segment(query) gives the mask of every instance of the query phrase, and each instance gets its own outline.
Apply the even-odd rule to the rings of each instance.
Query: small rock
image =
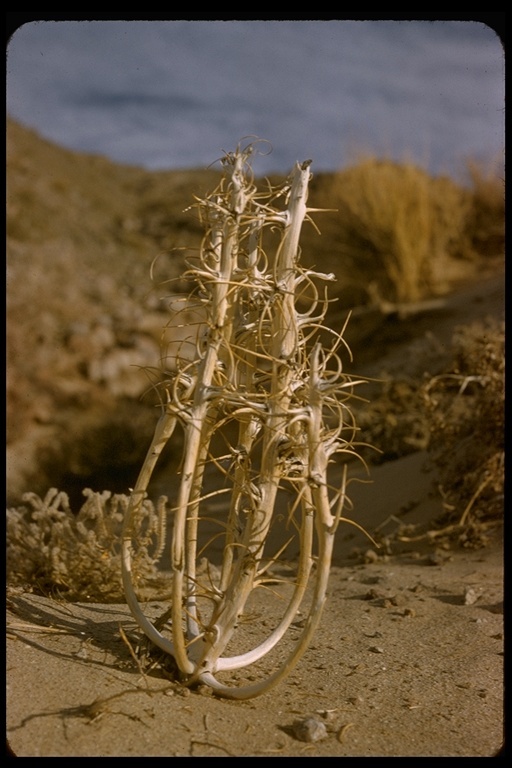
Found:
[[[446,559],[444,556],[437,552],[428,555],[426,559],[426,565],[436,566],[443,565]]]
[[[382,576],[378,575],[374,575],[363,579],[361,583],[367,584],[370,585],[377,584],[383,581],[384,580]]]
[[[324,723],[319,720],[312,717],[309,717],[300,721],[296,721],[293,726],[294,737],[303,742],[315,742],[324,738],[327,736],[327,729]]]
[[[464,591],[464,605],[472,605],[478,600],[481,595],[481,590],[476,590],[472,587],[466,587]]]
[[[396,594],[390,598],[390,602],[391,602],[393,606],[399,607],[403,607],[408,602],[403,594]]]
[[[382,647],[378,646],[371,646],[368,650],[374,653],[384,653],[384,649]]]
[[[364,595],[364,600],[382,600],[386,598],[386,593],[378,589],[372,588]]]

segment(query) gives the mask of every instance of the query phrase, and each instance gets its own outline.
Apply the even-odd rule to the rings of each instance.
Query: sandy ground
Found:
[[[234,702],[182,688],[156,668],[142,676],[121,636],[119,626],[132,638],[135,626],[125,605],[67,604],[20,591],[10,591],[7,616],[7,735],[10,748],[16,756],[487,756],[498,754],[503,740],[503,556],[501,534],[497,530],[486,549],[437,552],[410,548],[363,563],[346,555],[366,546],[362,536],[347,525],[339,535],[323,622],[308,651],[289,678],[265,695],[245,702]],[[424,471],[424,455],[415,454],[375,469],[373,485],[359,485],[353,501],[365,511],[363,524],[382,525],[388,511],[411,508],[401,519],[406,522],[438,514],[438,501],[431,496],[433,476]],[[300,741],[296,723],[310,717],[325,725],[324,737],[314,742]],[[153,603],[148,609],[161,610],[163,603]]]
[[[503,626],[503,545],[501,528],[493,529],[487,547],[479,549],[437,549],[423,545],[395,543],[376,551],[356,528],[344,524],[338,534],[325,612],[312,644],[289,678],[262,696],[242,703],[218,698],[205,691],[183,689],[161,665],[141,672],[121,634],[121,629],[134,645],[139,635],[126,605],[65,603],[12,588],[8,590],[7,629],[7,744],[14,756],[143,756],[309,756],[493,756],[501,753],[504,735]],[[397,518],[403,523],[425,523],[441,514],[441,503],[432,469],[428,467],[425,454],[419,452],[371,469],[372,484],[352,484],[351,495],[358,522],[370,532],[393,533]],[[503,306],[503,282],[496,278],[490,287],[475,286],[438,319],[436,330],[442,343],[457,322]],[[392,347],[385,362],[389,371],[409,357],[410,349]],[[302,741],[300,723],[312,717],[322,739]],[[279,603],[265,593],[262,597],[270,623]],[[266,657],[254,675],[269,673],[275,660]],[[146,609],[158,616],[165,609],[164,601],[153,601]],[[249,634],[258,630],[258,619],[244,629]],[[237,682],[247,682],[252,672],[245,669]],[[421,334],[417,327],[410,344],[417,344]],[[282,651],[295,640],[293,630]]]

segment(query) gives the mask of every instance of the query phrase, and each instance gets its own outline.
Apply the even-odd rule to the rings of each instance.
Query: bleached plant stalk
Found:
[[[336,453],[354,453],[355,426],[347,403],[355,382],[344,374],[338,353],[344,338],[324,326],[327,299],[322,299],[316,282],[335,278],[301,267],[299,241],[302,224],[312,210],[307,207],[310,161],[297,165],[285,186],[259,193],[252,180],[249,158],[253,150],[252,145],[224,156],[225,176],[216,191],[197,203],[206,231],[199,256],[189,273],[197,283],[197,298],[206,309],[207,325],[193,362],[177,361],[175,374],[165,381],[166,403],[132,495],[123,533],[123,582],[127,601],[140,627],[155,644],[174,657],[185,684],[205,683],[220,695],[242,699],[261,694],[287,675],[304,652],[320,620],[328,582],[334,537],[345,503],[346,471],[338,487],[330,485],[328,467]],[[132,586],[132,554],[137,518],[159,457],[178,424],[185,432],[181,476],[173,514],[171,547],[172,595],[170,627],[160,630],[145,616]],[[269,552],[269,540],[283,489],[293,493],[287,520],[301,542],[293,591],[277,625],[262,642],[243,654],[229,655],[228,650],[253,590],[264,583],[266,571],[286,550],[286,544],[276,553]],[[218,680],[218,674],[254,664],[279,644],[294,619],[312,583],[308,613],[303,632],[290,655],[272,674],[252,685],[237,687]],[[225,494],[226,515],[218,520],[220,533],[202,542],[202,528],[213,523],[206,513],[210,499]],[[198,576],[197,563],[221,535],[222,541],[217,578]],[[280,230],[280,240],[272,261],[263,248],[268,228]],[[207,467],[216,471],[223,483],[209,493],[205,491]],[[298,312],[297,298],[311,302],[306,312]],[[326,350],[319,341],[320,332],[333,339]],[[221,435],[228,447],[225,454],[218,447]],[[277,200],[284,200],[284,209],[276,208]]]

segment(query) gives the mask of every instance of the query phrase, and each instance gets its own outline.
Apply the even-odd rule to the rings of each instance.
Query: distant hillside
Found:
[[[119,166],[97,156],[85,156],[56,146],[11,120],[7,123],[7,370],[8,494],[15,496],[27,488],[61,481],[62,471],[82,484],[93,474],[103,470],[107,477],[119,468],[136,464],[145,450],[144,433],[153,429],[154,413],[137,403],[149,380],[134,366],[153,365],[158,361],[160,331],[168,319],[167,307],[160,297],[186,288],[179,280],[157,290],[150,277],[151,264],[158,256],[155,279],[175,279],[182,273],[184,252],[173,248],[198,244],[200,234],[193,213],[182,213],[197,195],[218,182],[218,172],[152,173],[133,167]],[[134,444],[132,422],[143,421],[141,439]],[[119,483],[125,488],[124,468]]]

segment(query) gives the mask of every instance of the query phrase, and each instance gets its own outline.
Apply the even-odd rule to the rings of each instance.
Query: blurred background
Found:
[[[115,161],[154,169],[177,169],[207,166],[225,150],[231,150],[244,135],[255,135],[270,142],[272,153],[258,161],[258,173],[288,173],[294,162],[313,157],[315,171],[333,171],[353,161],[358,152],[417,162],[432,173],[458,173],[462,160],[497,161],[504,147],[504,50],[494,29],[478,21],[40,21],[23,24],[10,38],[7,51],[7,114],[49,139],[70,149],[103,155]]]
[[[343,359],[344,371],[370,378],[354,407],[363,442],[379,448],[364,455],[373,464],[404,459],[416,451],[435,457],[442,446],[444,501],[470,524],[502,512],[504,359],[504,53],[501,39],[489,25],[469,21],[44,21],[25,23],[9,37],[7,52],[7,505],[27,502],[51,509],[53,487],[67,493],[74,511],[84,502],[84,490],[124,493],[133,486],[160,414],[161,382],[203,320],[186,301],[194,286],[183,274],[205,235],[193,201],[212,193],[220,182],[220,158],[251,133],[262,138],[252,165],[256,176],[268,175],[273,186],[282,184],[296,161],[313,160],[309,205],[328,211],[312,215],[319,231],[306,222],[301,235],[301,263],[337,276],[330,288],[326,324],[339,333],[351,315],[344,337],[354,354]],[[174,436],[150,495],[175,495],[181,444]],[[460,381],[487,383],[466,387],[455,413],[452,392],[429,383]],[[22,546],[19,562],[33,562]],[[30,509],[20,518],[31,526]],[[35,574],[47,566],[36,562]]]

